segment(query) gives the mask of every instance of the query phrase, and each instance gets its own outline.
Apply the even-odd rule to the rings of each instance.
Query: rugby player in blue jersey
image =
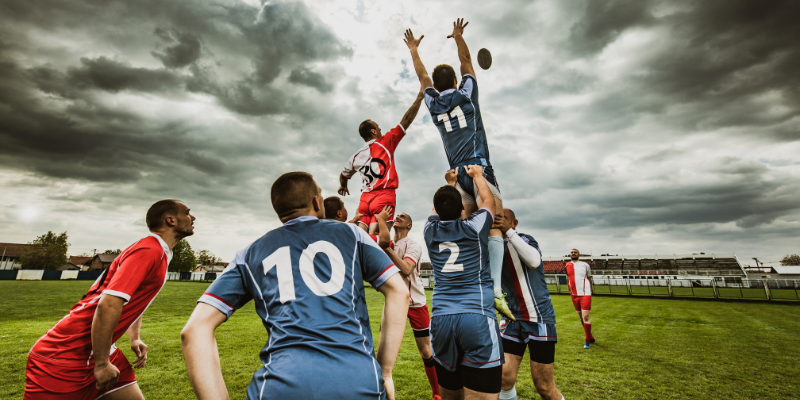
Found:
[[[257,314],[268,332],[268,341],[260,353],[263,367],[255,372],[246,393],[248,399],[385,399],[391,382],[384,384],[380,365],[393,364],[398,354],[405,328],[409,292],[393,263],[366,233],[355,225],[322,219],[325,213],[322,192],[311,175],[303,172],[291,172],[278,177],[271,189],[272,204],[283,226],[269,232],[242,250],[202,296],[181,334],[182,345],[189,377],[198,399],[229,399],[221,369],[214,330],[229,318],[233,312],[252,300]],[[386,296],[382,337],[376,360],[364,292],[364,280]]]
[[[455,186],[461,196],[467,215],[470,215],[485,204],[488,199],[480,193],[475,182],[465,171],[464,166],[471,165],[479,165],[483,167],[483,176],[487,182],[494,205],[493,212],[502,214],[503,206],[498,184],[495,178],[489,155],[489,151],[478,100],[478,87],[469,50],[463,36],[463,32],[468,23],[464,23],[462,18],[454,22],[453,33],[447,37],[455,40],[458,50],[462,79],[459,87],[454,69],[450,65],[442,64],[434,68],[432,78],[428,74],[418,52],[418,46],[424,35],[416,39],[410,29],[406,31],[404,40],[410,50],[414,67],[424,93],[424,98],[433,122],[440,133],[451,170],[460,168]],[[499,312],[508,318],[513,319],[507,304],[500,284],[503,255],[503,245],[502,232],[494,229],[490,232],[488,248],[495,306]]]
[[[500,327],[506,363],[503,367],[503,380],[500,395],[501,400],[517,400],[515,386],[518,370],[526,349],[530,349],[530,367],[533,384],[543,400],[559,400],[564,398],[556,386],[554,372],[554,358],[557,339],[555,313],[548,290],[542,266],[541,253],[538,243],[533,237],[516,231],[518,222],[513,211],[509,209],[504,209],[504,215],[496,218],[494,227],[503,231],[506,239],[506,249],[502,274],[502,287],[509,295],[508,304],[517,321],[501,319]]]
[[[494,220],[494,201],[487,183],[483,176],[483,167],[476,165],[464,166],[467,175],[473,179],[484,201],[483,207],[465,219],[461,218],[462,210],[461,195],[454,186],[457,179],[458,169],[451,170],[446,176],[448,184],[438,189],[434,196],[434,209],[423,230],[423,234],[433,269],[436,284],[433,295],[433,312],[430,331],[438,381],[442,399],[497,399],[501,388],[503,356],[503,350],[494,307],[492,282],[488,265],[488,236]]]

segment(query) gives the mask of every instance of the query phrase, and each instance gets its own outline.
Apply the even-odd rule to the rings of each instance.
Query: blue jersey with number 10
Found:
[[[440,221],[436,214],[430,216],[423,230],[424,237],[434,272],[435,284],[433,296],[433,316],[469,313],[481,314],[496,319],[494,308],[493,283],[488,262],[488,234],[493,222],[492,214],[486,209],[482,208],[466,219],[459,219],[451,221]]]
[[[247,399],[282,398],[324,398],[379,399],[386,397],[380,368],[374,356],[374,349],[363,286],[365,280],[377,287],[399,271],[385,254],[365,232],[354,225],[308,217],[299,217],[268,233],[238,253],[235,258],[198,301],[211,305],[228,316],[251,300],[269,335],[268,342],[259,354],[264,367],[256,372],[247,390]]]
[[[469,161],[474,164],[490,165],[488,146],[480,112],[477,83],[475,77],[470,74],[465,74],[458,90],[450,89],[440,92],[432,87],[425,88],[425,101],[434,123],[439,131],[442,138],[446,154],[451,168],[461,165]]]

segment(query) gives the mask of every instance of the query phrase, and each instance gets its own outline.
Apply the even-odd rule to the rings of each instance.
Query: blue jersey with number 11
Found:
[[[480,112],[477,83],[474,76],[466,73],[462,78],[459,90],[451,89],[439,92],[433,87],[425,88],[425,101],[434,123],[439,131],[442,138],[446,154],[451,168],[471,160],[474,164],[490,165],[488,146]]]
[[[228,316],[251,300],[268,333],[268,342],[259,354],[264,367],[256,372],[247,390],[247,399],[282,398],[321,398],[380,399],[386,397],[380,368],[374,356],[374,350],[363,285],[365,280],[377,287],[399,271],[385,254],[365,232],[354,225],[308,217],[299,217],[268,233],[238,253],[235,259],[199,300],[216,308]]]

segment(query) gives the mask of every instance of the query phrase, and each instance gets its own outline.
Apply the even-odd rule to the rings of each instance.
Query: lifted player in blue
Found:
[[[501,319],[500,327],[506,363],[503,368],[503,380],[500,400],[517,400],[515,385],[519,367],[527,347],[530,351],[530,365],[532,380],[537,391],[544,400],[558,400],[563,398],[556,386],[554,374],[554,364],[555,346],[557,339],[555,313],[546,283],[541,258],[541,251],[537,241],[531,236],[514,231],[519,223],[511,209],[504,209],[504,215],[496,218],[494,227],[503,231],[506,238],[506,248],[502,278],[503,289],[509,294],[508,304],[517,321]]]
[[[424,35],[416,39],[410,30],[406,31],[404,40],[411,53],[414,67],[425,96],[425,102],[434,123],[440,133],[451,170],[460,168],[455,186],[460,194],[467,215],[471,215],[489,199],[481,194],[475,182],[466,172],[463,167],[467,165],[479,165],[483,167],[483,176],[487,182],[494,205],[492,211],[496,214],[502,214],[503,206],[498,184],[491,165],[486,135],[481,116],[478,98],[478,86],[469,50],[463,36],[463,32],[468,23],[464,23],[462,18],[454,22],[453,33],[447,37],[455,40],[458,50],[462,80],[459,87],[454,69],[450,65],[442,64],[434,68],[432,78],[428,74],[418,52],[418,47]],[[503,254],[503,245],[502,232],[493,228],[489,234],[488,251],[495,305],[498,311],[509,319],[513,319],[500,285]]]
[[[492,282],[488,265],[488,235],[494,219],[494,202],[480,166],[471,165],[464,167],[485,200],[483,207],[465,219],[460,219],[463,208],[460,194],[454,186],[459,171],[451,170],[446,176],[448,184],[438,189],[433,199],[434,209],[425,226],[423,232],[436,282],[433,295],[433,313],[430,330],[436,370],[442,399],[497,399],[502,379],[503,350],[494,307]]]
[[[263,367],[255,372],[247,390],[247,399],[386,399],[386,392],[380,366],[394,362],[398,354],[405,328],[409,292],[393,263],[366,233],[355,225],[320,219],[325,213],[321,191],[311,175],[303,172],[291,172],[278,177],[271,189],[272,204],[284,226],[271,231],[242,250],[202,296],[181,334],[182,344],[189,377],[198,399],[229,399],[221,369],[214,330],[251,299],[270,336],[260,355]],[[386,296],[385,317],[378,355],[376,360],[364,294],[364,280]]]

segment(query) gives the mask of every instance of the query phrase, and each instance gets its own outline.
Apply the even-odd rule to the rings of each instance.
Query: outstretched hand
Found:
[[[338,190],[339,195],[344,196],[348,195],[349,193],[349,189],[345,186],[340,186],[340,188]]]
[[[454,169],[450,170],[445,174],[445,178],[448,185],[452,186],[456,186],[455,185],[457,181],[458,167]]]
[[[375,215],[376,220],[377,220],[384,223],[388,220],[389,216],[392,214],[393,208],[390,206],[384,206],[383,210],[379,213]]]
[[[467,174],[474,179],[483,174],[483,167],[480,165],[468,165],[464,167]]]
[[[421,36],[417,39],[415,39],[411,30],[407,29],[405,33],[404,41],[410,50],[417,49],[421,41],[424,37],[424,35]]]
[[[458,35],[459,36],[463,35],[464,28],[468,25],[468,22],[464,23],[464,19],[462,18],[458,18],[453,24],[454,26],[452,34],[446,37],[449,38],[453,38]]]

